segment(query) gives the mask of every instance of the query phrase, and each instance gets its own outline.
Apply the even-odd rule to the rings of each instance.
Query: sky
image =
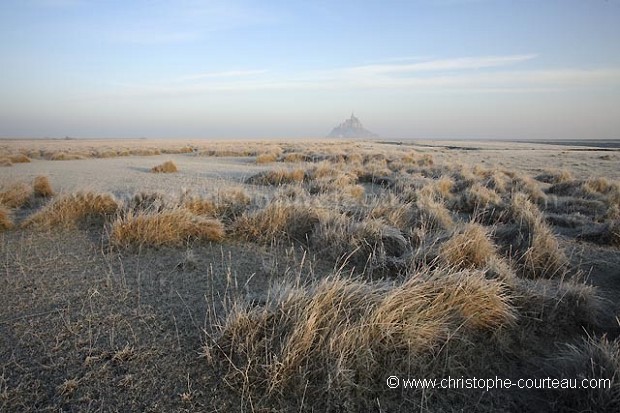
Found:
[[[0,0],[0,137],[157,138],[273,138],[322,137],[354,112],[366,128],[386,138],[418,139],[620,139],[620,0],[307,0]]]

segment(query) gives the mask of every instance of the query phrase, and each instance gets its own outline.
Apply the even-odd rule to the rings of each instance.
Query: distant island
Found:
[[[334,128],[327,136],[329,138],[378,138],[378,135],[364,128],[360,120],[359,120],[353,113],[350,118],[346,120]]]

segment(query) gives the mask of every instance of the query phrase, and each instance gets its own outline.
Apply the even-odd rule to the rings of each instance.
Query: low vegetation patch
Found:
[[[195,215],[184,209],[173,209],[160,212],[130,212],[116,219],[111,225],[109,239],[112,246],[125,248],[133,246],[149,246],[153,247],[168,246],[180,246],[193,240],[204,241],[219,241],[223,240],[225,233],[223,225],[217,220],[203,218]]]
[[[22,224],[23,227],[33,226],[43,228],[52,228],[58,226],[64,226],[71,227],[81,223],[102,223],[103,221],[116,213],[119,207],[118,201],[111,194],[102,194],[90,192],[79,192],[75,194],[66,195],[56,199],[42,209],[26,219]]]
[[[248,178],[247,183],[262,185],[267,185],[278,186],[287,184],[300,183],[304,181],[306,171],[300,168],[294,169],[286,169],[282,168],[282,169],[271,170],[263,172]]]
[[[220,328],[209,340],[204,352],[208,359],[221,363],[227,373],[224,379],[241,391],[255,403],[273,404],[273,400],[283,400],[282,395],[303,405],[303,400],[315,409],[322,410],[346,405],[357,411],[369,408],[373,401],[372,394],[383,394],[386,377],[396,374],[432,374],[433,358],[447,346],[458,347],[462,340],[479,332],[493,332],[515,323],[516,313],[509,303],[501,282],[485,279],[482,273],[441,273],[422,279],[414,277],[401,284],[370,283],[334,276],[303,287],[286,284],[273,288],[265,305],[253,307],[242,301],[233,302]],[[466,353],[450,352],[451,365],[456,366],[467,361]]]
[[[159,165],[154,166],[151,170],[151,172],[156,173],[173,173],[178,172],[177,166],[174,162],[169,160]]]
[[[471,223],[466,225],[461,229],[455,232],[453,236],[441,246],[440,256],[448,266],[452,266],[456,268],[484,268],[490,260],[496,258],[496,248],[490,239],[487,230],[479,224]]]
[[[9,229],[13,228],[13,223],[10,215],[10,211],[6,208],[0,205],[0,231],[8,230]]]
[[[14,154],[16,155],[11,155],[9,158],[11,162],[15,164],[18,163],[30,163],[31,161],[29,157],[23,154]]]
[[[25,183],[15,183],[1,190],[0,191],[0,204],[10,208],[20,208],[26,205],[32,198],[33,194],[33,190],[31,186]]]
[[[44,176],[37,176],[34,180],[33,185],[34,197],[48,198],[54,195],[52,187],[48,177]]]

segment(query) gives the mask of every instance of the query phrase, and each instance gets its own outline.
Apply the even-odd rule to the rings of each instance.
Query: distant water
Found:
[[[551,140],[547,141],[537,140],[521,140],[516,142],[540,144],[556,145],[573,146],[581,146],[597,148],[611,149],[616,148],[620,148],[620,139],[606,139],[604,140]]]

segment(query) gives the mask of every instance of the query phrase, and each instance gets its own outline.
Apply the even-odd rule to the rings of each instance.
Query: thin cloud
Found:
[[[532,60],[538,56],[535,54],[528,54],[526,55],[496,56],[478,57],[469,57],[450,59],[431,60],[423,62],[404,64],[380,64],[368,65],[344,69],[345,72],[366,74],[371,75],[391,73],[408,73],[421,72],[444,71],[453,71],[501,67]]]
[[[434,60],[410,64],[394,64],[372,65],[284,74],[276,74],[263,70],[234,70],[185,76],[174,81],[148,85],[125,85],[122,89],[123,95],[152,95],[173,96],[196,95],[219,92],[288,91],[315,90],[350,90],[373,89],[409,90],[415,92],[461,91],[499,93],[510,91],[521,92],[557,91],[577,87],[593,87],[620,85],[620,69],[615,68],[595,69],[577,69],[567,68],[539,70],[514,70],[508,66],[534,59],[536,55],[520,55]]]
[[[209,72],[191,75],[181,77],[175,80],[177,82],[184,82],[195,81],[205,79],[229,78],[253,76],[266,73],[266,70],[228,70],[230,71]]]

